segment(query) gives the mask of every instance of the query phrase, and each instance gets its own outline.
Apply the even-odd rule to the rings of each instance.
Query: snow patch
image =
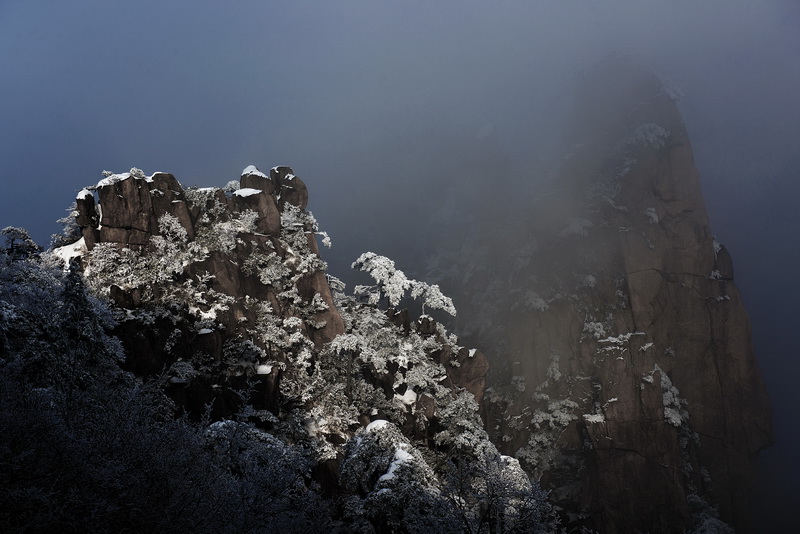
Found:
[[[390,464],[385,474],[378,478],[379,482],[391,480],[394,478],[394,473],[402,464],[411,462],[413,458],[406,450],[398,448],[395,452],[394,458]]]
[[[616,337],[608,337],[603,339],[599,339],[598,342],[603,343],[609,343],[620,344],[628,342],[632,336],[646,335],[645,332],[631,332],[624,334],[622,334]]]
[[[78,258],[85,254],[88,250],[85,244],[85,240],[83,237],[74,243],[53,249],[52,254],[60,259],[64,262],[64,271],[68,270],[70,263],[74,258]]]
[[[366,432],[369,432],[381,429],[389,424],[388,420],[378,419],[369,423],[365,429]]]
[[[272,365],[264,364],[257,366],[257,371],[256,371],[258,375],[267,375],[271,373],[273,368]]]
[[[242,171],[241,175],[244,176],[249,175],[253,175],[265,178],[268,178],[265,174],[260,171],[253,165],[249,165]]]
[[[251,188],[243,188],[235,191],[233,195],[242,197],[246,197],[262,193],[262,190]]]
[[[85,188],[84,188],[77,194],[76,199],[77,200],[82,200],[88,197],[93,197],[93,196],[92,192]]]
[[[96,184],[96,187],[99,188],[107,186],[127,179],[131,177],[131,173],[122,173],[118,174],[111,174],[107,176]]]
[[[395,393],[394,398],[398,400],[404,404],[410,406],[416,402],[417,398],[417,394],[413,391],[410,387],[406,389],[405,393],[401,395]]]
[[[147,182],[153,182],[152,176],[145,176],[143,170],[133,167],[129,172],[116,174],[107,171],[103,171],[104,178],[97,183],[95,187],[99,188],[114,184],[132,177],[138,180],[143,180]]]

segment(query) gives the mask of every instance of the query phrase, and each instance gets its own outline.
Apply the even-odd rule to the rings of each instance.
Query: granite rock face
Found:
[[[679,532],[718,517],[742,532],[749,532],[747,495],[752,483],[754,456],[772,442],[770,406],[753,352],[748,317],[735,284],[730,254],[712,235],[686,130],[671,95],[656,76],[630,61],[616,59],[587,74],[577,98],[574,127],[570,135],[571,153],[565,160],[552,193],[529,207],[533,215],[508,233],[512,241],[495,244],[485,258],[512,256],[491,274],[509,281],[476,300],[492,312],[485,320],[501,343],[516,385],[503,395],[497,387],[488,400],[489,422],[498,421],[493,436],[507,454],[514,454],[549,487],[573,523],[606,532]],[[465,291],[479,294],[490,282],[476,274]],[[462,314],[481,313],[460,304]]]
[[[304,398],[299,383],[319,381],[318,373],[328,373],[351,386],[354,378],[339,368],[359,358],[375,357],[375,362],[362,363],[353,375],[366,374],[369,387],[382,391],[374,406],[362,406],[364,421],[400,413],[407,434],[433,442],[435,432],[440,430],[439,411],[444,401],[466,389],[480,405],[484,395],[489,364],[481,350],[463,348],[428,315],[412,323],[408,311],[362,309],[343,293],[344,284],[326,274],[317,241],[320,232],[312,215],[306,209],[309,192],[290,167],[274,167],[268,175],[251,166],[245,169],[238,184],[232,183],[224,188],[183,188],[171,174],[157,173],[148,177],[138,170],[106,177],[95,188],[83,190],[78,196],[76,218],[84,236],[83,266],[87,284],[96,295],[107,297],[118,306],[118,324],[115,330],[127,353],[126,368],[141,376],[166,376],[168,394],[190,414],[200,415],[211,405],[211,417],[222,418],[236,414],[244,402],[252,405],[267,428],[289,412],[300,397],[308,409],[317,399]],[[410,363],[407,351],[415,351],[418,343],[426,356]],[[420,366],[429,366],[431,377],[419,378]],[[340,445],[347,436],[332,432],[329,437]],[[407,373],[421,392],[408,391]],[[435,395],[419,385],[420,381],[434,384]],[[389,345],[368,349],[363,347],[372,343]]]
[[[127,368],[144,375],[158,374],[178,362],[196,361],[200,355],[216,363],[224,375],[234,375],[229,387],[239,387],[254,373],[262,389],[260,407],[271,408],[277,394],[281,373],[279,365],[272,366],[269,373],[255,373],[259,358],[284,363],[292,354],[253,333],[264,326],[265,312],[279,333],[284,322],[319,347],[344,332],[344,322],[334,303],[316,240],[316,222],[305,209],[308,199],[306,187],[289,167],[274,167],[268,176],[252,166],[244,169],[238,190],[183,188],[173,175],[159,172],[147,177],[137,169],[102,179],[92,191],[85,189],[77,196],[77,221],[92,259],[89,280],[104,290],[117,305],[135,314],[150,313],[143,328],[143,320],[122,321],[116,330],[128,350]],[[176,395],[183,403],[202,412],[203,404],[215,400],[218,416],[235,411],[234,403],[218,384],[172,376]],[[232,372],[226,360],[240,366],[244,360],[247,368]],[[240,354],[247,343],[253,343],[252,355]]]

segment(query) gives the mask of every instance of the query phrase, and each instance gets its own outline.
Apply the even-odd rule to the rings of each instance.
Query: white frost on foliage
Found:
[[[379,293],[371,290],[369,286],[355,286],[356,294],[368,295],[370,304],[377,304],[381,293],[388,299],[390,306],[397,306],[405,296],[407,290],[411,289],[411,297],[416,299],[422,297],[423,307],[428,306],[434,309],[440,309],[453,316],[457,314],[451,299],[443,294],[437,284],[431,285],[422,282],[408,279],[403,272],[395,267],[395,262],[389,258],[370,252],[365,252],[352,264],[352,268],[366,272],[377,282]]]
[[[583,276],[580,280],[579,286],[586,288],[595,288],[597,281],[595,276],[591,274],[586,274],[588,275]]]
[[[658,224],[659,220],[659,217],[654,207],[648,207],[642,211],[642,214],[646,216],[651,224]]]
[[[562,375],[560,371],[560,357],[558,353],[552,350],[550,357],[550,363],[547,369],[547,374],[548,378],[555,381],[559,381]]]
[[[599,339],[599,343],[608,343],[620,345],[629,342],[630,338],[634,336],[646,335],[645,332],[630,332],[614,337],[608,337],[603,339]]]
[[[407,451],[402,448],[398,448],[395,452],[394,457],[389,466],[385,474],[381,475],[378,480],[379,482],[383,482],[394,479],[395,471],[404,463],[409,463],[414,459]]]
[[[605,417],[601,414],[583,414],[583,418],[586,423],[590,424],[605,423]]]
[[[664,146],[666,138],[670,135],[670,132],[657,124],[651,123],[647,123],[639,126],[626,140],[626,144],[635,146],[648,147],[656,150]]]
[[[594,321],[588,321],[584,323],[583,332],[590,335],[596,339],[601,342],[606,341],[602,339],[606,334],[605,329],[602,323]]]
[[[715,258],[715,260],[722,247],[721,243],[717,240],[716,236],[713,236],[713,246]]]
[[[241,175],[244,176],[249,175],[253,175],[265,178],[268,178],[265,174],[260,171],[253,165],[249,165],[242,171]]]
[[[592,227],[593,223],[587,219],[577,218],[573,218],[567,226],[558,233],[559,237],[580,236],[588,236],[589,233],[588,229]]]
[[[327,232],[321,231],[320,232],[316,232],[316,235],[318,235],[322,237],[322,243],[325,247],[330,249],[332,247],[332,243],[330,237]]]
[[[426,283],[414,280],[410,280],[411,288],[411,296],[416,299],[421,296],[423,299],[422,307],[424,312],[425,305],[435,309],[439,309],[444,311],[452,316],[456,316],[456,310],[451,298],[444,295],[437,284],[429,285]]]
[[[397,306],[410,286],[410,282],[403,272],[395,267],[395,262],[383,256],[378,255],[372,252],[365,252],[352,264],[352,268],[365,271],[380,285],[391,306]]]
[[[665,372],[655,363],[653,370],[643,376],[643,382],[654,383],[654,374],[659,372],[662,391],[662,401],[665,421],[671,425],[676,427],[680,427],[684,424],[688,423],[689,418],[689,414],[686,409],[687,403],[686,399],[681,398],[678,390],[672,383],[666,372]]]
[[[548,303],[537,293],[533,291],[526,291],[522,303],[525,310],[532,311],[545,311],[549,309]]]
[[[262,193],[262,191],[258,189],[250,188],[243,188],[236,190],[233,194],[234,196],[245,197],[256,195]]]

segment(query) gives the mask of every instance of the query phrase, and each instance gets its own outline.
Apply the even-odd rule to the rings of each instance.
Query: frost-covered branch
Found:
[[[386,257],[378,255],[372,252],[365,252],[352,264],[352,268],[367,272],[376,282],[378,287],[377,291],[371,291],[369,286],[357,286],[357,292],[369,296],[369,302],[376,305],[378,297],[374,295],[382,295],[386,296],[391,306],[397,306],[409,290],[412,298],[417,299],[422,297],[423,313],[425,306],[442,310],[453,316],[457,314],[451,298],[443,294],[437,284],[431,285],[407,278],[403,271],[396,268],[394,261]]]

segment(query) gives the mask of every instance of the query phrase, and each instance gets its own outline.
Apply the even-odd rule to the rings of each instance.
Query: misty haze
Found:
[[[794,1],[420,2],[213,3],[209,2],[10,2],[0,4],[0,214],[0,528],[5,532],[599,532],[789,532],[800,493],[794,386],[800,378],[797,350],[798,189],[800,122],[800,6]]]

